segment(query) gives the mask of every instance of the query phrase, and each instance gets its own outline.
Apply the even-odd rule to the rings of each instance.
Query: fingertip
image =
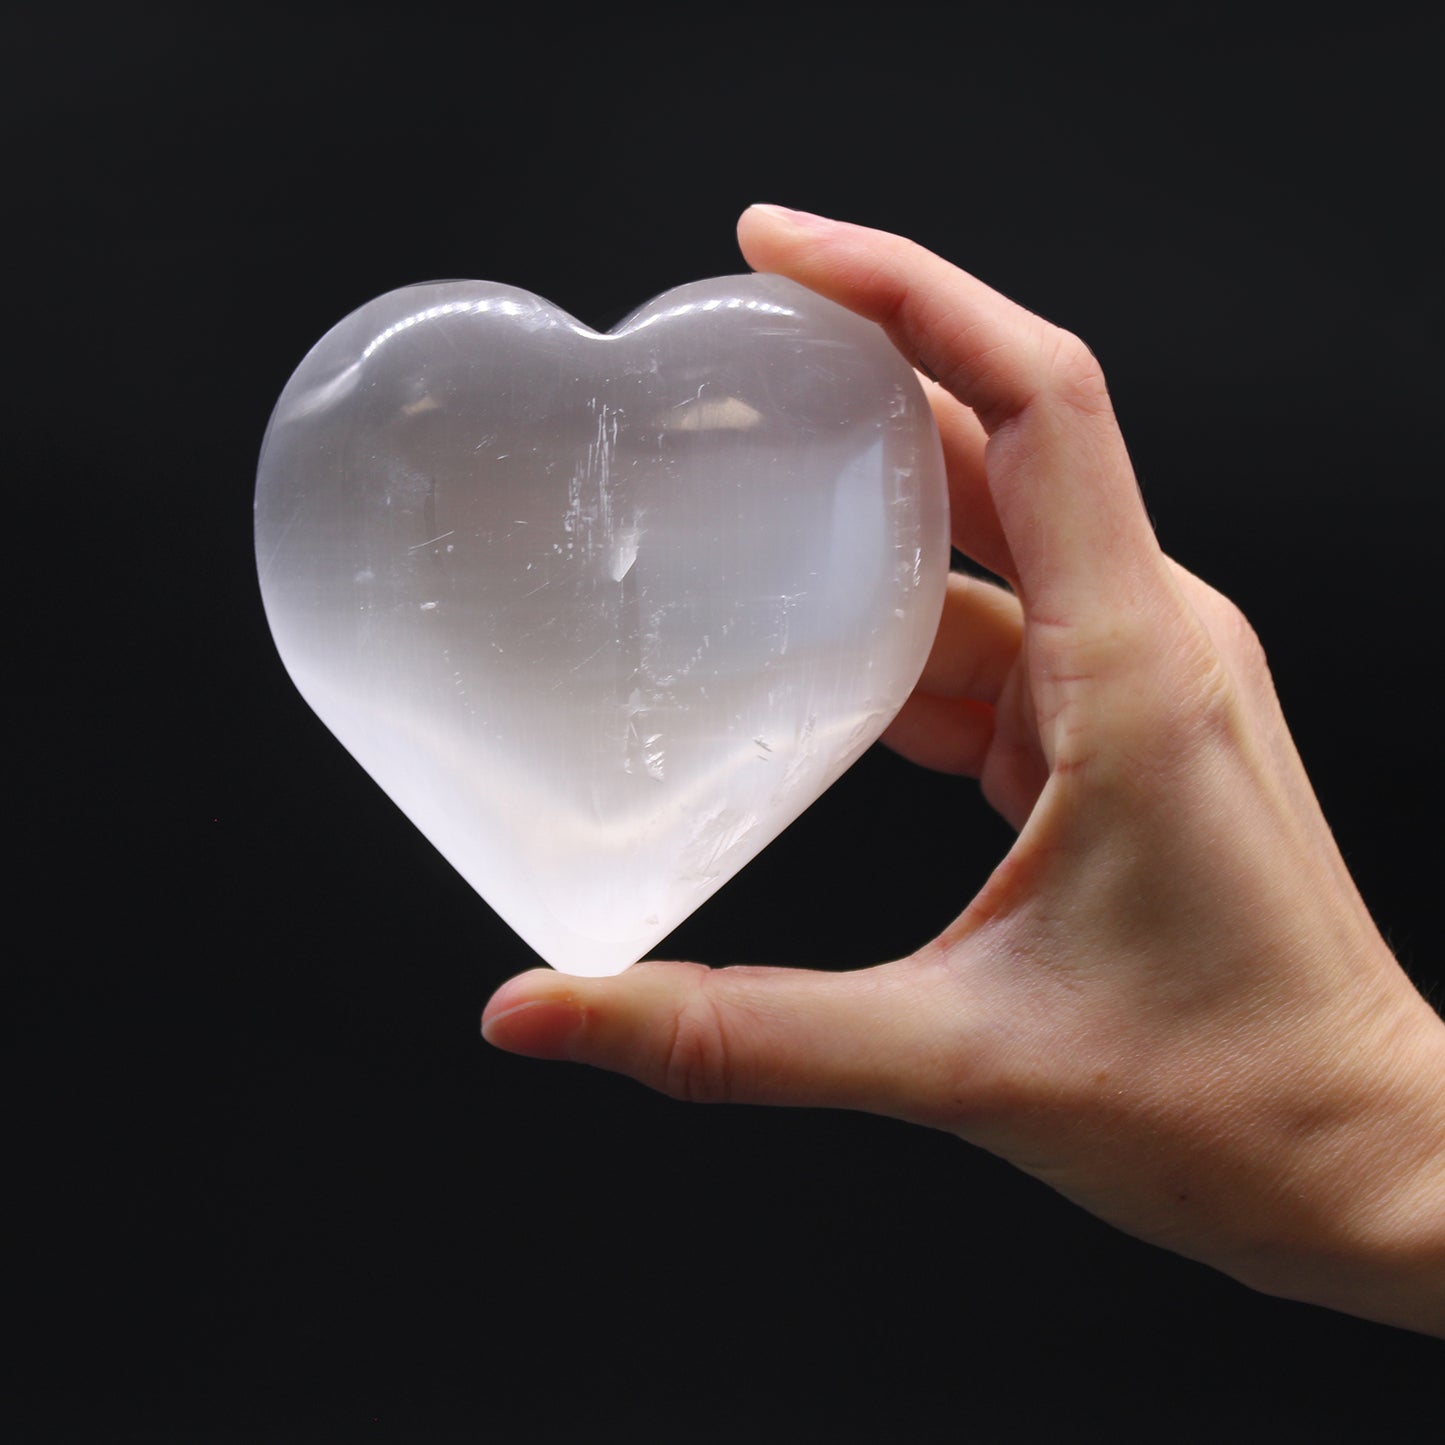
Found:
[[[565,977],[547,969],[534,969],[505,982],[486,1004],[481,1021],[481,1037],[489,1044],[505,1051],[541,1058],[567,1058],[567,1047],[585,1023],[585,1010]]]
[[[770,203],[754,203],[744,210],[737,224],[737,238],[744,257],[753,268],[760,271],[779,269],[783,254],[790,241],[810,232],[814,233],[832,228],[837,224],[827,218]]]
[[[697,975],[708,972],[702,965],[648,961],[633,965],[617,976],[597,978],[567,974],[540,967],[507,980],[488,1001],[480,1021],[483,1040],[505,1051],[536,1058],[576,1059],[616,1067],[609,1057],[614,1040],[645,1031],[655,1017],[666,1018],[676,1007],[677,990],[696,986]]]
[[[546,996],[559,984],[565,986],[565,977],[548,968],[531,969],[504,982],[491,997],[484,1010],[483,1022],[527,999]]]
[[[565,1059],[571,1057],[571,1044],[585,1025],[585,1011],[577,1000],[565,998],[542,998],[523,1001],[508,1008],[483,1014],[481,1037],[489,1044],[504,1051],[538,1059]]]
[[[813,228],[830,226],[835,223],[826,217],[772,203],[752,203],[743,211],[740,224],[752,217],[789,227]]]

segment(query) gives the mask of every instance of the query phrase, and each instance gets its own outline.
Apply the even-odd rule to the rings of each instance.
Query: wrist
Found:
[[[1326,1125],[1301,1129],[1281,1184],[1299,1200],[1313,1201],[1303,1210],[1285,1208],[1280,1215],[1289,1223],[1230,1272],[1265,1293],[1314,1303],[1362,1317],[1445,1338],[1445,1024],[1399,974],[1400,985],[1388,1017],[1378,1013],[1353,1058],[1342,1063],[1322,1115]]]

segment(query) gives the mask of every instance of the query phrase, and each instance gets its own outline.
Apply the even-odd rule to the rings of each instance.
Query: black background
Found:
[[[907,233],[1086,338],[1101,357],[1165,547],[1241,603],[1264,637],[1296,736],[1363,893],[1409,969],[1437,997],[1438,636],[1438,32],[1425,5],[1275,11],[1168,2],[1134,14],[1082,5],[513,9],[411,5],[44,8],[5,22],[14,322],[8,426],[18,819],[6,1193],[18,1207],[8,1312],[22,1329],[6,1437],[22,1441],[832,1441],[1437,1438],[1441,1349],[1420,1337],[1268,1298],[1113,1232],[994,1159],[943,1135],[845,1113],[683,1106],[601,1073],[498,1055],[476,1037],[489,992],[534,960],[343,753],[296,695],[269,644],[249,535],[255,458],[274,397],[313,340],[367,298],[412,280],[472,275],[528,287],[601,327],[672,284],[742,269],[731,227],[747,201],[769,199]],[[878,749],[658,952],[704,960],[853,968],[912,950],[958,913],[1009,843],[968,782],[933,778]]]

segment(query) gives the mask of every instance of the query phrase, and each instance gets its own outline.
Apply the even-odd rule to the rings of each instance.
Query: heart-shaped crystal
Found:
[[[261,593],[279,653],[302,695],[366,770],[499,914],[553,967],[576,974],[615,974],[642,956],[785,828],[873,742],[915,684],[937,628],[949,558],[946,491],[938,436],[917,378],[877,326],[781,277],[751,274],[698,282],[659,296],[607,335],[596,333],[532,294],[487,282],[451,281],[406,287],[369,302],[332,329],[305,358],[279,398],[261,453],[254,520]]]

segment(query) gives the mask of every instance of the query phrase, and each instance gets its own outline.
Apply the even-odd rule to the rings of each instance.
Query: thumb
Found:
[[[671,1096],[689,1101],[806,1105],[857,1109],[933,1123],[937,1102],[950,1093],[934,1075],[949,1023],[934,968],[918,957],[846,974],[777,968],[733,967],[716,970],[684,962],[642,962],[612,978],[580,978],[539,969],[510,980],[490,999],[482,1018],[482,1037],[501,1049],[536,1058],[573,1060],[623,1073]]]

